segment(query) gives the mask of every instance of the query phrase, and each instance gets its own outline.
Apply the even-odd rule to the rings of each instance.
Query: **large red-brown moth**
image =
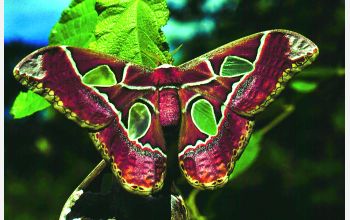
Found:
[[[129,191],[144,195],[148,195],[161,189],[166,175],[167,144],[163,134],[164,126],[179,126],[178,143],[178,156],[179,166],[189,183],[195,187],[205,189],[213,189],[224,185],[248,142],[253,127],[255,114],[264,110],[283,89],[291,77],[313,61],[318,53],[317,45],[301,35],[287,30],[272,30],[259,33],[234,41],[179,66],[165,64],[153,69],[134,64],[117,58],[85,49],[63,46],[53,46],[40,49],[27,56],[14,69],[14,77],[30,89],[46,98],[57,109],[82,127],[87,128],[94,143],[104,159],[110,163],[113,172],[123,187]]]

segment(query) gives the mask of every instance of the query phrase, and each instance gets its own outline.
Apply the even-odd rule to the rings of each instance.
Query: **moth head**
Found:
[[[153,80],[156,85],[162,86],[176,84],[177,79],[178,80],[176,77],[178,74],[178,68],[169,64],[164,64],[154,69],[153,76]]]
[[[163,69],[175,67],[173,65],[169,64],[163,64],[159,66],[155,69]]]

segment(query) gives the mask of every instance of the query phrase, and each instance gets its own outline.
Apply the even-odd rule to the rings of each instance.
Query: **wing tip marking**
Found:
[[[15,67],[13,71],[13,76],[17,79],[21,77],[31,77],[38,80],[44,79],[47,74],[47,71],[43,70],[43,54],[41,54],[37,53],[42,51],[40,50],[36,50],[29,55],[18,63]]]

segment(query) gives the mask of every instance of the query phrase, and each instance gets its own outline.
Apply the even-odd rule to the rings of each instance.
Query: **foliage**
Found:
[[[308,93],[314,91],[317,87],[317,83],[315,82],[304,81],[298,80],[294,80],[296,81],[291,82],[291,88],[292,88],[297,91],[303,93]]]
[[[31,91],[27,91],[29,92],[20,92],[18,96],[17,96],[11,109],[11,114],[15,116],[14,117],[15,119],[19,119],[25,117],[26,117],[36,112],[44,109],[50,106],[50,103],[45,100],[35,93]]]
[[[235,167],[234,172],[230,175],[229,180],[233,180],[233,179],[241,174],[251,166],[257,158],[261,148],[260,144],[263,137],[262,133],[258,131],[257,131],[252,134],[252,135],[247,146],[240,158],[236,163]]]
[[[66,45],[84,48],[89,48],[89,43],[96,41],[96,38],[94,33],[98,18],[98,14],[95,7],[96,0],[75,0],[71,2],[70,7],[63,11],[60,19],[55,25],[52,29],[49,38],[49,45]]]
[[[114,55],[120,58],[131,61],[134,63],[154,68],[163,63],[172,63],[172,59],[167,49],[164,35],[160,30],[167,22],[169,14],[165,0],[142,0],[120,1],[99,0],[96,5],[99,15],[97,24],[95,30],[96,41],[91,43],[89,48],[104,53]]]

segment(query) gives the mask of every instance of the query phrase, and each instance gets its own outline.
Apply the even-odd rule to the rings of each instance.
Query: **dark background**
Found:
[[[187,41],[171,39],[171,47],[174,48],[183,43],[176,64],[191,59],[232,40],[261,31],[278,28],[288,29],[302,34],[317,44],[320,50],[320,54],[315,63],[305,70],[305,76],[301,74],[295,78],[317,83],[317,87],[313,92],[303,93],[288,87],[277,101],[257,117],[256,130],[261,129],[281,113],[284,105],[289,104],[295,106],[295,111],[265,135],[261,144],[262,149],[256,161],[248,170],[221,189],[214,191],[201,191],[196,198],[198,211],[209,219],[343,219],[345,210],[344,163],[345,144],[344,137],[344,103],[345,85],[344,74],[345,58],[344,1],[260,0],[258,1],[228,1],[217,10],[209,13],[202,9],[203,1],[190,1],[181,8],[170,5],[172,18],[180,22],[199,21],[205,18],[214,22],[215,26],[210,32],[202,33],[200,31]],[[9,115],[9,110],[18,92],[25,89],[12,78],[12,69],[21,59],[41,45],[30,45],[13,41],[5,45],[5,219],[57,219],[64,203],[72,191],[100,160],[100,156],[95,149],[86,131],[64,117],[50,109],[20,120],[15,120]],[[179,178],[176,183],[186,199],[192,190],[183,178]]]

